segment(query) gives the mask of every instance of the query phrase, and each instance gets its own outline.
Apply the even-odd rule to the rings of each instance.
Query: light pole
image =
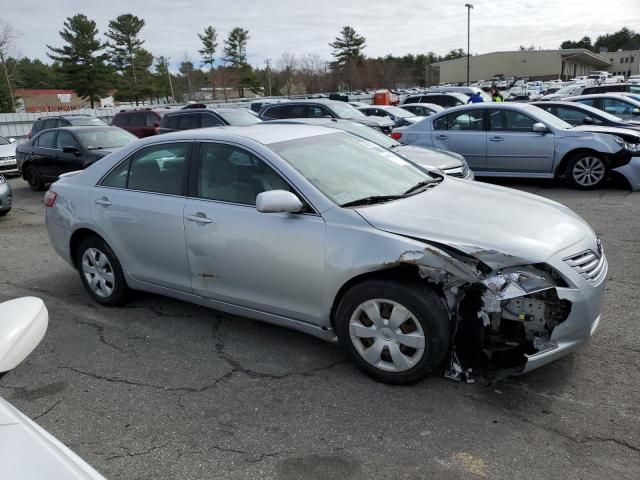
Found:
[[[169,69],[170,62],[170,58],[166,56],[166,61],[167,73],[171,94],[173,104],[174,102],[175,104],[175,99],[172,81]]]
[[[265,61],[267,74],[268,82],[268,91],[270,97],[272,94],[271,74],[270,64],[271,60],[272,59],[266,59]]]
[[[465,6],[468,10],[468,28],[467,35],[468,39],[467,54],[467,86],[471,85],[470,84],[470,29],[470,10],[474,8],[472,4],[467,3]]]

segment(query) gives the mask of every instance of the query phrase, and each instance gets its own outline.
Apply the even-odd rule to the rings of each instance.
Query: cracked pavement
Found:
[[[77,274],[51,249],[43,222],[42,193],[31,192],[21,179],[12,178],[16,205],[9,215],[0,219],[0,301],[27,295],[43,297],[50,312],[50,326],[42,343],[24,363],[0,380],[0,394],[75,451],[108,479],[417,479],[522,478],[545,479],[635,479],[640,477],[640,332],[638,325],[640,306],[640,195],[615,186],[596,192],[573,191],[551,182],[498,182],[565,203],[586,219],[602,238],[609,261],[609,281],[602,322],[591,342],[578,352],[540,370],[493,384],[459,384],[434,376],[408,388],[375,383],[355,369],[335,345],[292,331],[149,294],[138,293],[125,308],[101,308],[86,295]]]

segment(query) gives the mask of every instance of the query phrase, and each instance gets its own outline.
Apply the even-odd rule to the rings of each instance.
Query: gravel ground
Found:
[[[640,479],[640,240],[640,194],[616,187],[589,193],[571,190],[550,182],[501,182],[566,204],[585,218],[602,238],[611,268],[602,322],[591,342],[580,351],[540,370],[493,385],[457,383],[434,376],[408,388],[377,384],[355,369],[337,347],[303,334],[148,294],[138,294],[125,308],[104,308],[94,303],[84,291],[77,274],[52,251],[43,222],[42,194],[30,191],[23,180],[14,178],[15,207],[8,216],[0,218],[0,301],[26,295],[43,297],[50,311],[50,326],[43,342],[29,358],[0,382],[0,394],[70,447],[109,479],[424,479],[515,478],[548,479]]]

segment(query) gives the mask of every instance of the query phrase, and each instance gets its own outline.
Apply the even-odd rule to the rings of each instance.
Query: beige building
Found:
[[[495,52],[470,57],[470,81],[487,80],[500,76],[528,77],[532,80],[545,80],[558,79],[567,80],[579,75],[585,75],[594,70],[607,70],[612,64],[608,57],[602,56],[585,49],[567,49],[563,50],[535,50]],[[435,63],[433,67],[439,71],[439,81],[447,83],[465,83],[467,76],[467,58],[462,58]]]
[[[600,55],[608,60],[611,64],[607,70],[609,72],[613,75],[621,75],[628,77],[631,75],[640,75],[640,50],[634,50],[632,51],[600,52]]]

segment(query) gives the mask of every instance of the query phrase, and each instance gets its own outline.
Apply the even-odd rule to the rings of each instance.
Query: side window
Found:
[[[209,114],[200,114],[201,120],[201,127],[203,128],[219,126],[223,125],[222,121],[216,116],[212,114],[208,113]]]
[[[307,117],[310,118],[320,118],[324,117],[331,116],[330,112],[329,112],[322,107],[318,106],[308,106],[307,109]]]
[[[45,132],[39,136],[36,142],[37,146],[41,148],[50,148],[50,149],[54,148],[54,143],[56,132],[54,131],[48,131],[50,132]]]
[[[595,107],[596,99],[582,99],[578,102],[589,106]]]
[[[33,133],[36,133],[44,129],[43,124],[44,126],[44,121],[42,120],[36,120],[33,125],[32,128]]]
[[[602,110],[609,113],[616,115],[631,115],[633,110],[632,105],[616,99],[604,98],[602,100]]]
[[[44,121],[44,125],[43,129],[45,129],[56,128],[57,124],[56,119],[47,119]]]
[[[127,114],[119,114],[121,115],[116,115],[113,120],[113,124],[116,125],[120,126],[129,125],[130,123],[130,119],[131,115]]]
[[[146,126],[155,126],[155,125],[160,123],[160,119],[158,115],[152,112],[147,112],[146,115]]]
[[[287,182],[268,165],[249,152],[234,146],[215,143],[201,143],[197,163],[197,187],[196,196],[200,198],[249,205],[255,205],[256,196],[262,192],[275,189],[292,190]]]
[[[129,124],[135,126],[145,126],[146,124],[146,114],[143,112],[136,112],[138,113],[129,114]]]
[[[286,118],[284,115],[284,107],[280,106],[273,106],[266,109],[263,115],[265,117],[273,119],[277,119]]]
[[[75,138],[72,134],[67,131],[59,131],[57,136],[55,149],[62,150],[63,147],[74,147],[79,149],[79,146]]]
[[[446,115],[434,121],[434,128],[438,130],[478,131],[483,131],[483,109],[476,109],[474,110],[467,110]]]
[[[179,125],[180,116],[178,115],[172,115],[165,118],[163,122],[165,127],[170,129],[177,130]]]
[[[518,111],[512,110],[495,110],[490,113],[490,125],[492,131],[530,132],[532,131],[532,127],[536,122],[534,119]]]
[[[129,158],[122,162],[114,169],[102,180],[101,185],[110,187],[119,188],[126,188],[128,178],[130,162],[130,158]]]
[[[175,144],[166,144],[151,146],[138,151],[131,159],[127,185],[127,189],[177,195],[181,193],[183,181],[185,163],[189,145],[188,143],[179,143]]]
[[[179,116],[179,124],[178,129],[181,130],[195,129],[200,128],[199,114],[184,114]]]

